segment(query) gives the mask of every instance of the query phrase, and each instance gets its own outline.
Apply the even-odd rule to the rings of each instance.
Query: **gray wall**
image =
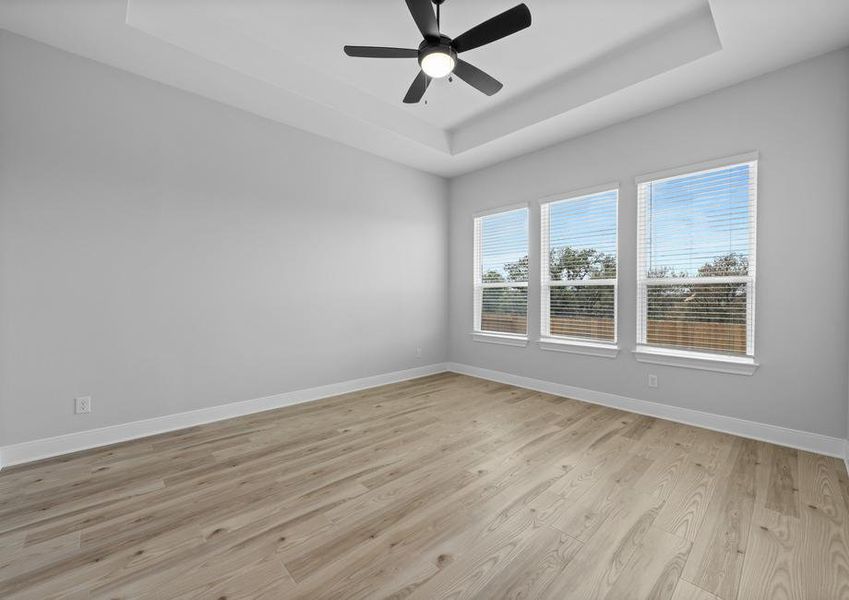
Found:
[[[446,357],[446,185],[444,180],[0,31],[0,435],[6,444],[199,408],[444,361]],[[93,395],[93,414],[73,416],[73,396]]]
[[[450,181],[450,231],[449,318],[450,356],[453,361],[550,381],[839,437],[846,436],[849,326],[847,322],[849,193],[849,51],[845,50],[820,57],[673,107]],[[633,179],[641,174],[750,151],[760,150],[759,179],[756,356],[762,367],[751,377],[637,363],[629,352],[635,345],[636,191]],[[526,349],[472,342],[472,217],[477,210],[526,201],[613,181],[621,181],[619,327],[622,350],[616,360],[540,351],[532,341]],[[539,283],[530,283],[529,324],[531,341],[539,336]],[[538,272],[538,234],[531,228],[531,272]],[[659,389],[647,388],[647,374],[659,375]],[[538,221],[538,210],[532,209],[532,224]]]
[[[846,435],[849,350],[849,272],[845,267],[849,249],[849,51],[839,52],[453,180],[448,191],[443,180],[0,31],[0,445],[205,407],[442,361],[454,361],[587,388],[837,436]],[[757,358],[763,364],[753,378],[637,364],[629,353],[635,341],[635,175],[751,150],[760,150]],[[471,218],[475,211],[616,180],[620,181],[620,357],[611,360],[471,342]],[[87,416],[72,415],[72,397],[92,394],[95,412]],[[531,282],[531,339],[538,335],[538,286]],[[645,386],[649,372],[660,375],[658,390]]]

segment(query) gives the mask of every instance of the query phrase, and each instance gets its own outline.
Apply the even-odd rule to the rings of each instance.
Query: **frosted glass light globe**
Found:
[[[423,57],[421,61],[422,70],[429,76],[433,78],[441,78],[446,76],[452,72],[455,66],[454,58],[449,54],[441,52],[433,52]]]

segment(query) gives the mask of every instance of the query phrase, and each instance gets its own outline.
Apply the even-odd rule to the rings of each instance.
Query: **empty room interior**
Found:
[[[0,598],[11,600],[328,600],[332,599],[489,600],[849,600],[849,0],[250,0],[0,0]]]

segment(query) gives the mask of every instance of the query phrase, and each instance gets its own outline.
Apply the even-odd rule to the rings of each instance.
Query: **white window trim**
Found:
[[[756,216],[758,195],[758,168],[759,152],[753,151],[723,158],[664,170],[636,177],[637,195],[637,347],[632,351],[636,359],[641,362],[752,376],[759,366],[754,357],[755,322],[756,254],[757,222]],[[746,276],[700,278],[696,277],[675,279],[673,283],[666,279],[654,279],[643,277],[640,266],[645,264],[645,204],[640,189],[641,184],[660,181],[685,175],[692,175],[745,163],[753,163],[753,180],[751,184],[754,198],[749,206],[750,218],[754,228],[750,241],[750,273]],[[726,355],[707,351],[689,350],[645,344],[647,310],[646,301],[646,287],[652,284],[704,283],[707,279],[712,283],[747,283],[747,317],[747,330],[747,356]]]
[[[471,333],[473,341],[498,344],[502,345],[522,347],[526,347],[528,343],[528,337],[520,335],[501,333],[475,331]]]
[[[759,365],[753,357],[745,357],[675,349],[643,345],[638,345],[632,352],[635,358],[639,362],[670,366],[682,367],[702,370],[742,375],[753,375]]]
[[[481,281],[480,270],[481,247],[480,224],[479,218],[491,215],[524,209],[528,211],[528,235],[530,240],[530,216],[529,203],[525,202],[511,205],[492,208],[479,211],[473,214],[473,284],[474,288],[473,297],[473,330],[471,334],[474,341],[493,343],[512,346],[527,346],[528,340],[527,332],[525,335],[483,331],[481,327],[481,315],[482,293],[483,288],[503,287],[512,288],[521,287],[528,288],[528,282],[485,283]],[[530,244],[529,242],[528,253],[530,262]]]
[[[618,340],[619,260],[620,251],[619,238],[619,210],[620,186],[619,182],[612,182],[545,197],[536,201],[539,207],[540,253],[540,337],[537,343],[542,350],[556,351],[610,358],[615,358],[619,351]],[[617,266],[615,279],[576,281],[551,281],[548,260],[550,231],[543,227],[543,213],[551,203],[582,198],[586,196],[609,191],[616,191],[616,252]],[[591,286],[614,285],[614,341],[610,342],[586,338],[550,335],[550,297],[548,287],[567,286]]]
[[[759,161],[759,151],[752,151],[722,158],[662,170],[638,176],[634,179],[637,185],[649,182],[655,182],[680,176],[690,174],[698,174],[703,172],[739,164]]]
[[[478,218],[511,211],[523,209],[529,209],[531,203],[527,202],[520,202],[512,204],[499,206],[480,210],[473,213],[473,218],[477,219]]]
[[[546,337],[541,337],[537,342],[541,350],[562,352],[608,358],[616,358],[619,352],[619,346],[615,344],[609,344],[593,342],[586,340],[577,341],[576,339],[556,336],[550,336]]]

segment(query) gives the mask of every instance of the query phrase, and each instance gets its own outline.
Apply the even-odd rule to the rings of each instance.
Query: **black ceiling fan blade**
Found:
[[[361,46],[353,46],[345,45],[344,50],[345,54],[352,57],[383,58],[417,58],[419,52],[415,49],[411,49],[387,47]]]
[[[466,82],[486,95],[491,96],[498,92],[504,85],[483,71],[465,61],[458,59],[453,73]]]
[[[412,83],[403,100],[404,103],[418,103],[421,99],[430,83],[431,78],[424,73],[424,71],[420,71]]]
[[[438,39],[440,35],[437,20],[432,5],[432,0],[406,0],[408,8],[419,30],[424,38]]]
[[[508,36],[528,27],[531,25],[531,14],[526,4],[520,4],[476,26],[454,39],[452,45],[456,52],[464,52],[484,45]]]

